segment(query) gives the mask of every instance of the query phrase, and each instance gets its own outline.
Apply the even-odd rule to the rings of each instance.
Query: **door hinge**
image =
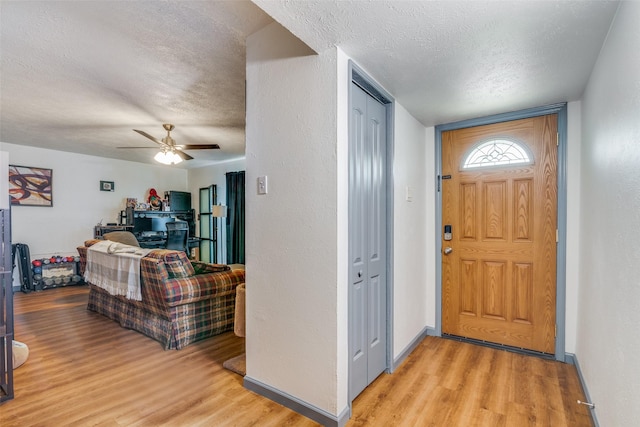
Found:
[[[554,338],[557,338],[557,325],[554,325]]]
[[[560,242],[559,241],[559,233],[557,228],[556,230],[556,243]]]
[[[559,133],[556,133],[556,145],[559,146]]]

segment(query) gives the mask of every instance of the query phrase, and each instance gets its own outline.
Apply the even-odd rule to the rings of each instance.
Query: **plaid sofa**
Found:
[[[159,249],[152,251],[141,259],[141,286],[142,301],[135,301],[122,296],[113,296],[103,289],[89,283],[90,290],[87,308],[119,322],[121,326],[138,331],[162,343],[165,349],[180,349],[193,342],[234,329],[235,288],[244,281],[244,270],[232,270],[226,265],[210,264],[189,260],[184,252],[172,250]],[[87,248],[101,240],[87,240],[84,245],[77,248],[79,253],[81,274],[85,273]]]

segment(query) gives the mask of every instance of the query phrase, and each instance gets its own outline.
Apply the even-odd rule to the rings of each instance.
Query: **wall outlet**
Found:
[[[266,194],[267,194],[268,190],[267,182],[267,176],[261,176],[257,178],[257,183],[258,193],[259,195]]]

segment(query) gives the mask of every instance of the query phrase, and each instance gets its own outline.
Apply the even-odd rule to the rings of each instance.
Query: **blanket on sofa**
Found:
[[[107,291],[112,295],[122,295],[134,300],[141,301],[142,297],[140,289],[140,259],[153,249],[144,249],[110,241],[100,241],[87,249],[87,263],[84,276],[85,281],[89,282]]]

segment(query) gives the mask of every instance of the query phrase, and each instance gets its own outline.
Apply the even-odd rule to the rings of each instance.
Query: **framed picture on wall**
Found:
[[[52,192],[52,169],[13,165],[9,165],[9,191],[11,204],[21,206],[32,206],[53,207]]]
[[[115,185],[113,181],[100,181],[100,190],[103,191],[113,192],[115,189]]]

